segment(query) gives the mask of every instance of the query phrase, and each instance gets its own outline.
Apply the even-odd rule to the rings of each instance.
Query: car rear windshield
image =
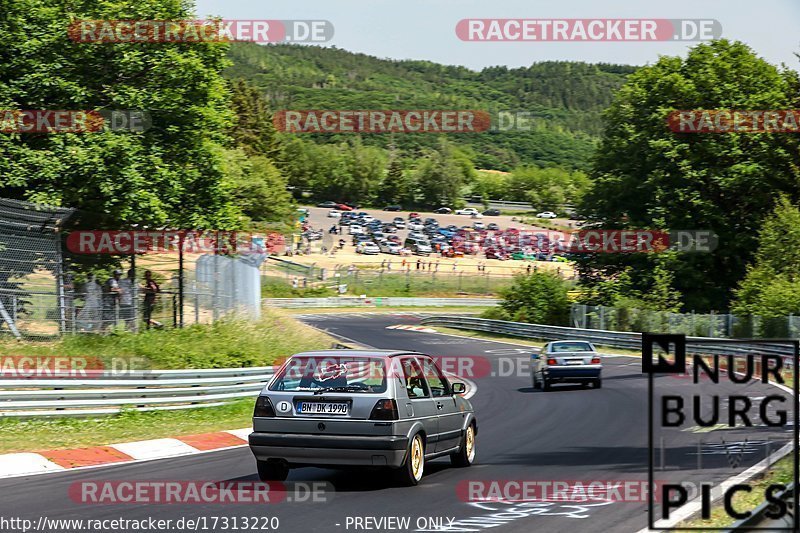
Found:
[[[385,361],[381,358],[367,357],[327,356],[310,356],[294,357],[290,359],[270,386],[271,391],[287,391],[291,392],[314,391],[324,389],[335,389],[350,393],[384,393],[387,387]]]
[[[592,345],[586,342],[565,342],[551,345],[551,351],[556,353],[561,352],[587,352],[594,351]]]

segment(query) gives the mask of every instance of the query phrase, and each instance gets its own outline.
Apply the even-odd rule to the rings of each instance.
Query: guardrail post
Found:
[[[697,448],[697,468],[698,470],[702,470],[702,447],[703,443],[702,438],[698,441]]]

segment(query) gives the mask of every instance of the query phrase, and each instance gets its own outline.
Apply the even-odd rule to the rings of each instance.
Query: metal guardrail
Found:
[[[535,209],[530,202],[502,201],[504,200],[487,200],[486,203],[490,208],[497,208],[501,209],[503,208],[512,209],[520,211],[534,211]],[[462,198],[470,207],[482,206],[485,204],[481,201],[476,201],[471,198]]]
[[[313,308],[350,307],[434,307],[451,306],[488,307],[496,305],[500,301],[493,298],[423,298],[401,297],[375,297],[371,298],[347,297],[328,297],[324,298],[262,298],[262,306],[269,307],[292,308]]]
[[[144,411],[188,409],[217,406],[228,401],[255,396],[273,375],[274,367],[254,367],[249,368],[164,370],[117,373],[108,372],[79,379],[66,378],[38,379],[5,379],[0,382],[0,417],[47,417],[86,416],[116,414],[125,409]]]
[[[437,325],[459,329],[475,330],[524,338],[530,338],[546,340],[585,340],[601,346],[634,350],[641,349],[641,333],[585,329],[524,323],[468,317],[448,316],[432,316],[422,319],[421,323],[428,325]],[[698,337],[686,337],[690,343],[687,347],[687,351],[706,354],[729,354],[734,353],[745,354],[754,352],[784,356],[793,356],[792,346],[779,346],[759,343],[755,341],[749,344],[733,344],[720,345],[721,339]]]
[[[436,325],[460,329],[474,330],[525,338],[531,338],[545,340],[585,340],[601,346],[637,350],[641,348],[641,334],[633,332],[620,332],[563,327],[454,316],[432,316],[421,319],[421,323],[428,325]],[[763,344],[757,342],[737,344],[729,344],[719,343],[725,339],[698,337],[687,337],[687,351],[692,353],[713,354],[739,354],[744,355],[755,352],[793,358],[793,348],[788,345],[784,346]],[[764,516],[771,506],[765,502],[755,509],[749,518],[736,523],[728,529],[728,533],[751,530],[756,526],[763,531],[771,527],[789,528],[793,526],[781,520],[774,520]],[[780,497],[784,499],[795,498],[793,484]]]

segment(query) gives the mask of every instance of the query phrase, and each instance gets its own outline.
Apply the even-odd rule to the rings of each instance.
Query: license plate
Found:
[[[303,401],[296,404],[296,414],[317,414],[340,415],[349,415],[349,404],[340,402],[309,402]]]
[[[568,365],[580,365],[584,364],[582,360],[569,360],[565,362]]]

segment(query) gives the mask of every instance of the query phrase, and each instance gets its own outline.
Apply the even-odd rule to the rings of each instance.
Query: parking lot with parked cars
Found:
[[[398,255],[414,255],[456,258],[468,256],[496,260],[567,261],[566,257],[545,245],[533,235],[533,230],[540,229],[522,223],[514,217],[500,215],[497,209],[487,209],[482,212],[472,206],[452,212],[449,208],[441,208],[430,214],[394,211],[394,207],[383,210],[358,210],[344,211],[328,208],[326,203],[325,207],[309,208],[309,233],[317,228],[356,247],[355,252],[364,256],[381,254]]]

